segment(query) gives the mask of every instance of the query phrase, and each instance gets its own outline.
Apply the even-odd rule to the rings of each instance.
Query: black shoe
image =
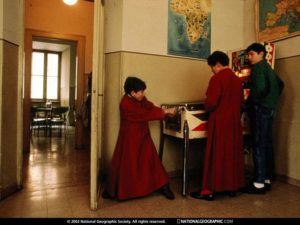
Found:
[[[266,191],[270,191],[271,189],[271,185],[272,184],[268,183],[263,184],[265,185],[265,189]]]
[[[173,193],[169,187],[165,187],[167,188],[161,188],[161,192],[166,198],[171,200],[175,199],[175,197]]]
[[[102,198],[105,199],[114,199],[114,197],[110,196],[108,192],[106,191],[108,190],[104,190],[102,194]]]
[[[244,192],[250,194],[265,194],[266,190],[265,187],[261,188],[256,188],[252,182],[251,184],[250,184],[246,187]]]
[[[225,191],[225,194],[231,197],[236,197],[236,191]]]
[[[204,200],[211,201],[213,201],[214,197],[214,196],[213,192],[212,194],[205,194],[205,195],[198,191],[199,192],[194,192],[190,193],[190,195],[192,198]]]

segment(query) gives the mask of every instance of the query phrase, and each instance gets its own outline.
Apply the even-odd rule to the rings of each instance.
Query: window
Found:
[[[32,58],[32,65],[31,88],[31,99],[42,100],[46,101],[47,100],[59,100],[59,85],[60,57],[60,53],[56,53],[45,51],[33,51]]]

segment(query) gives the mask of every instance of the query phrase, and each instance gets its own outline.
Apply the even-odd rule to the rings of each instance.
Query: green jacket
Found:
[[[283,89],[284,85],[283,81],[276,75],[274,71],[265,59],[253,65],[251,72],[251,82],[252,82],[250,94],[250,98],[253,103],[263,106],[267,108],[274,109],[276,108],[277,100]]]

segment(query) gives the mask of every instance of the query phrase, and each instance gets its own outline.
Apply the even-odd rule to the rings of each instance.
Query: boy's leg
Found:
[[[244,192],[251,194],[265,194],[265,189],[264,185],[265,181],[266,165],[266,154],[265,150],[266,146],[266,138],[267,128],[264,119],[263,108],[257,105],[253,105],[255,106],[252,108],[251,119],[252,126],[253,146],[253,151],[254,173],[254,182],[249,184],[246,188]]]
[[[267,139],[266,158],[266,176],[265,183],[266,189],[268,192],[271,188],[271,180],[273,179],[274,167],[274,157],[272,139],[272,127],[275,110],[272,110],[270,114],[270,116],[268,120],[268,124]]]
[[[266,169],[266,136],[268,129],[268,123],[266,123],[265,118],[262,107],[255,105],[255,119],[254,123],[255,127],[254,135],[254,145],[253,152],[255,171],[255,177],[254,181],[260,184],[264,184]]]

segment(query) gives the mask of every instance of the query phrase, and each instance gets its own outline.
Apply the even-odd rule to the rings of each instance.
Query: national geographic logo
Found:
[[[233,219],[177,219],[177,224],[233,224]]]

